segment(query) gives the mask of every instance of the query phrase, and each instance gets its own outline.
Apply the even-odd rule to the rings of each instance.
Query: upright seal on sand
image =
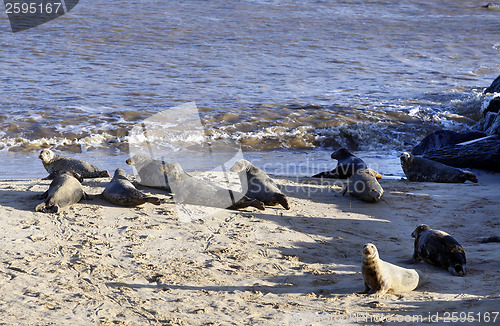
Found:
[[[221,208],[236,209],[245,208],[251,206],[264,211],[264,203],[258,200],[250,198],[241,193],[220,187],[213,183],[195,178],[183,170],[179,163],[175,162],[165,164],[165,170],[168,176],[172,189],[176,203],[183,204],[199,205],[204,206]]]
[[[66,157],[55,154],[52,150],[48,149],[43,149],[40,154],[39,157],[42,161],[44,167],[50,175],[43,179],[53,179],[59,174],[61,174],[67,171],[72,172],[79,174],[83,178],[91,178],[108,177],[110,176],[108,171],[98,169],[98,168],[85,161]]]
[[[253,198],[263,202],[265,205],[275,206],[279,204],[283,207],[288,210],[290,209],[287,198],[281,191],[276,184],[266,173],[249,162],[249,161],[242,159],[234,164],[230,170],[238,174],[243,188],[247,188],[246,194],[249,198]]]
[[[421,276],[417,270],[411,269],[406,269],[384,261],[379,258],[378,250],[375,245],[371,243],[366,243],[363,248],[362,263],[362,273],[365,285],[365,289],[362,293],[374,294],[376,296],[381,296],[389,292],[396,293],[409,292],[417,288],[421,283]]]
[[[168,182],[168,178],[164,167],[166,163],[162,161],[153,159],[147,155],[141,154],[137,154],[126,160],[127,164],[135,167],[138,173],[140,180],[140,184],[144,186],[149,187],[165,190],[169,192],[172,191]]]
[[[107,185],[101,195],[104,199],[113,204],[124,206],[137,206],[148,202],[156,205],[160,205],[160,199],[156,197],[149,196],[136,189],[133,185],[127,178],[123,169],[119,168],[115,172],[113,177],[108,185]]]
[[[415,229],[411,235],[411,236],[415,238],[414,247],[414,252],[412,260],[412,264],[423,260],[428,263],[442,268],[447,270],[452,274],[456,276],[465,276],[466,270],[466,258],[464,249],[454,238],[447,233],[439,230],[432,230],[429,226],[422,224]]]
[[[400,157],[402,169],[409,181],[422,182],[456,183],[462,183],[468,180],[474,183],[478,182],[477,178],[473,173],[448,166],[438,162],[415,156],[407,152],[403,152]]]
[[[330,171],[322,172],[312,176],[312,177],[323,178],[328,178],[345,179],[351,177],[355,171],[362,169],[366,169],[367,167],[366,163],[360,158],[351,153],[347,148],[341,148],[331,154],[331,158],[338,160],[336,168]]]
[[[383,177],[378,173],[372,169],[360,169],[355,172],[349,179],[346,187],[344,190],[344,195],[347,191],[351,196],[353,196],[367,202],[377,202],[381,199],[384,192],[383,189],[377,180]]]
[[[58,213],[62,209],[80,201],[81,199],[89,197],[85,193],[81,185],[82,178],[79,175],[72,172],[65,172],[65,173],[57,175],[51,183],[47,191],[37,198],[46,200],[37,206],[35,210],[38,212],[53,213]]]

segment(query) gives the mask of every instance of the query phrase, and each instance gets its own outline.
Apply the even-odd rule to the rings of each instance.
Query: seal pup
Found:
[[[171,192],[171,189],[169,184],[167,175],[165,171],[165,162],[158,160],[153,159],[147,155],[141,154],[137,154],[126,160],[127,164],[135,167],[138,173],[140,180],[139,184],[143,186],[159,189],[162,189]]]
[[[231,209],[236,209],[245,208],[251,206],[264,211],[264,203],[256,199],[250,198],[246,196],[242,193],[223,188],[211,182],[198,179],[192,176],[183,170],[179,163],[175,162],[165,164],[165,170],[168,176],[172,189],[176,203],[197,205]]]
[[[463,183],[468,180],[474,183],[478,182],[477,177],[471,172],[462,170],[431,160],[415,156],[407,152],[403,152],[400,156],[401,165],[404,172],[409,181],[422,182],[454,183]]]
[[[82,199],[90,197],[84,192],[81,183],[82,179],[80,175],[72,172],[65,172],[56,176],[51,183],[48,190],[36,198],[41,199],[45,199],[45,201],[36,206],[35,210],[38,212],[53,213],[58,213],[60,210],[78,202]]]
[[[116,169],[112,179],[105,188],[101,195],[104,199],[113,204],[124,206],[137,206],[148,202],[156,205],[160,205],[160,200],[159,198],[147,195],[136,189],[133,185],[127,178],[124,170],[120,168]]]
[[[421,275],[417,270],[404,268],[384,261],[379,258],[378,250],[375,245],[371,243],[368,243],[364,245],[362,252],[362,272],[365,288],[365,289],[362,293],[374,294],[376,296],[381,296],[389,292],[396,293],[409,292],[417,288],[421,283]]]
[[[349,178],[343,194],[347,192],[352,196],[360,199],[367,202],[376,202],[380,201],[384,192],[383,189],[377,180],[383,177],[378,173],[372,169],[359,169]]]
[[[101,170],[87,162],[82,160],[71,158],[66,157],[55,154],[52,150],[48,149],[43,149],[40,154],[39,157],[42,161],[44,167],[49,174],[49,175],[43,179],[54,179],[56,175],[61,174],[67,171],[74,172],[78,174],[83,178],[92,178],[109,177],[109,171]]]
[[[432,230],[429,226],[422,224],[415,229],[412,233],[411,236],[415,238],[414,247],[414,252],[411,263],[416,263],[422,260],[430,264],[446,269],[452,274],[456,276],[465,276],[466,270],[466,258],[464,249],[454,238],[447,233],[439,230]]]
[[[243,189],[247,188],[245,195],[263,202],[264,204],[272,206],[280,205],[288,211],[290,208],[286,195],[284,195],[273,180],[266,173],[249,162],[249,161],[242,159],[237,162],[231,167],[230,171],[238,174]]]
[[[360,158],[351,153],[347,148],[341,148],[331,154],[331,158],[338,160],[336,168],[330,171],[322,172],[312,176],[313,177],[331,178],[342,179],[346,179],[353,175],[355,171],[362,169],[366,169],[367,167],[366,163]]]

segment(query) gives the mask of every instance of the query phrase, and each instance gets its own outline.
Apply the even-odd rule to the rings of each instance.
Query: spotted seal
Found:
[[[422,182],[454,183],[463,183],[468,180],[474,183],[478,182],[477,177],[471,172],[462,170],[434,161],[420,157],[415,156],[407,152],[403,152],[400,157],[401,165],[405,175],[409,181]]]
[[[290,208],[287,197],[283,193],[276,184],[275,181],[270,178],[269,175],[246,160],[242,159],[237,162],[231,167],[230,171],[238,174],[242,187],[247,189],[245,195],[263,202],[264,204],[272,206],[280,205],[288,211]]]
[[[376,202],[380,201],[384,192],[383,189],[377,180],[383,177],[380,174],[372,169],[361,169],[356,171],[348,180],[347,186],[344,189],[344,194],[347,192],[352,196],[360,199],[367,202]]]
[[[264,211],[264,203],[258,200],[246,196],[242,193],[223,188],[211,182],[196,178],[184,171],[179,163],[175,162],[165,164],[165,169],[173,192],[176,203],[197,205],[222,208],[235,209],[245,208],[251,206]]]
[[[362,273],[365,286],[365,289],[362,293],[374,294],[376,296],[382,296],[388,292],[397,293],[408,292],[412,291],[422,284],[422,274],[414,269],[407,269],[382,260],[379,257],[378,251],[375,245],[371,243],[368,243],[364,245],[362,253]]]
[[[53,179],[59,174],[63,173],[67,171],[74,172],[78,174],[83,178],[92,178],[109,177],[109,171],[101,170],[87,162],[82,160],[71,158],[66,157],[55,154],[52,150],[48,149],[43,149],[40,154],[39,157],[42,161],[44,167],[50,175],[43,179]]]
[[[166,190],[166,191],[170,192],[171,190],[165,170],[165,162],[158,160],[153,159],[147,155],[141,154],[137,154],[126,160],[127,164],[135,167],[140,179],[139,183],[144,186],[149,187]]]
[[[124,170],[120,168],[115,170],[113,178],[107,185],[101,195],[104,199],[113,204],[124,206],[137,206],[148,202],[156,205],[160,205],[160,200],[159,198],[147,195],[135,188],[131,182],[127,178]]]
[[[36,206],[35,210],[38,212],[53,213],[57,213],[61,210],[74,204],[85,198],[89,197],[84,191],[81,184],[82,178],[78,174],[71,172],[65,172],[62,174],[58,174],[51,183],[48,190],[37,198],[40,199],[45,199],[45,201]]]
[[[454,238],[447,233],[439,230],[434,230],[422,223],[412,232],[411,236],[415,238],[414,247],[414,252],[411,263],[415,263],[422,260],[428,263],[442,268],[447,270],[452,274],[456,276],[465,276],[466,270],[466,258],[464,249]]]
[[[336,168],[330,171],[322,172],[312,176],[318,178],[329,178],[344,179],[348,178],[356,171],[360,169],[366,169],[367,167],[366,163],[360,158],[351,153],[347,148],[341,148],[331,154],[331,158],[337,160],[337,164]]]

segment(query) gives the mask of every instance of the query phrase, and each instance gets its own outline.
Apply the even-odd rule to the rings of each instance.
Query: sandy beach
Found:
[[[499,174],[480,174],[478,184],[411,183],[400,179],[382,179],[380,183],[385,191],[382,201],[376,204],[365,203],[342,194],[338,181],[325,181],[309,178],[274,178],[289,197],[291,210],[268,206],[264,212],[253,208],[237,211],[222,210],[215,215],[189,221],[179,219],[173,202],[168,193],[142,188],[166,200],[161,206],[146,204],[136,208],[114,206],[101,199],[85,200],[58,214],[37,213],[34,208],[40,201],[32,197],[47,190],[50,181],[37,179],[0,180],[0,247],[0,324],[11,325],[146,325],[309,325],[380,324],[399,321],[418,323],[445,322],[466,317],[499,323],[500,291],[500,243],[481,243],[481,239],[500,234]],[[366,242],[374,242],[382,259],[404,267],[418,269],[428,275],[428,283],[413,292],[401,294],[388,294],[380,298],[356,293],[364,290],[361,272],[361,249]],[[424,263],[409,265],[413,250],[412,230],[422,223],[449,233],[459,241],[467,252],[467,277],[456,277],[443,270]],[[99,194],[110,179],[84,180],[84,189],[91,194]]]

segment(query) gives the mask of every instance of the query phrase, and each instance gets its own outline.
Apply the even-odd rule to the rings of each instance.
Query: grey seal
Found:
[[[462,170],[434,161],[420,157],[415,156],[407,152],[403,152],[400,157],[401,165],[404,172],[409,181],[422,182],[454,183],[463,183],[468,180],[474,183],[478,182],[477,177],[471,172]]]
[[[322,172],[312,176],[313,177],[322,178],[326,178],[347,179],[358,170],[367,168],[366,163],[360,158],[351,153],[347,148],[341,148],[331,154],[331,158],[337,160],[337,164],[336,168],[330,171]]]
[[[165,170],[165,162],[158,160],[153,159],[147,155],[141,154],[137,154],[126,160],[127,164],[135,167],[138,173],[140,179],[139,183],[143,186],[166,190],[166,191],[170,192],[171,190]]]
[[[107,185],[101,195],[104,199],[113,204],[124,206],[137,206],[148,202],[156,205],[160,205],[160,199],[156,197],[147,195],[135,188],[131,182],[127,178],[124,170],[120,168],[117,168],[112,179]]]
[[[44,167],[50,175],[43,179],[53,179],[59,174],[61,174],[67,171],[72,172],[79,174],[83,178],[93,178],[108,177],[110,176],[108,171],[102,170],[85,161],[77,159],[71,158],[66,157],[55,154],[52,150],[48,149],[43,149],[40,154],[39,157],[42,161]]]
[[[466,256],[463,248],[456,239],[455,239],[447,233],[439,230],[432,230],[429,226],[422,224],[417,227],[410,236],[415,237],[414,248],[414,253],[412,259],[412,264],[422,260],[428,263],[442,268],[447,270],[452,274],[456,276],[465,276],[466,270]]]
[[[51,183],[48,190],[37,198],[41,199],[45,199],[45,201],[35,207],[36,212],[54,213],[58,213],[60,210],[70,206],[80,201],[81,199],[88,198],[88,196],[84,191],[81,184],[82,178],[78,174],[71,172],[65,172],[56,176]]]
[[[288,211],[290,208],[287,198],[278,187],[274,181],[269,176],[269,175],[246,160],[242,159],[237,162],[231,167],[230,171],[238,174],[243,188],[247,188],[245,195],[263,202],[265,205],[275,206],[279,204]]]
[[[355,172],[348,180],[347,185],[344,190],[344,194],[347,192],[352,196],[367,202],[376,202],[380,201],[384,192],[383,189],[377,180],[383,177],[380,174],[372,169],[360,169]]]
[[[365,288],[365,289],[362,293],[374,294],[376,296],[381,296],[389,292],[396,293],[411,292],[422,284],[421,279],[423,275],[418,271],[414,269],[407,269],[382,260],[379,256],[378,251],[375,245],[371,243],[368,243],[364,245],[362,253],[362,272]]]
[[[195,178],[183,170],[179,163],[175,162],[165,164],[166,170],[172,189],[176,203],[197,205],[222,208],[235,209],[245,208],[251,206],[264,211],[264,203],[256,199],[250,198],[239,192],[223,188],[213,183]]]

